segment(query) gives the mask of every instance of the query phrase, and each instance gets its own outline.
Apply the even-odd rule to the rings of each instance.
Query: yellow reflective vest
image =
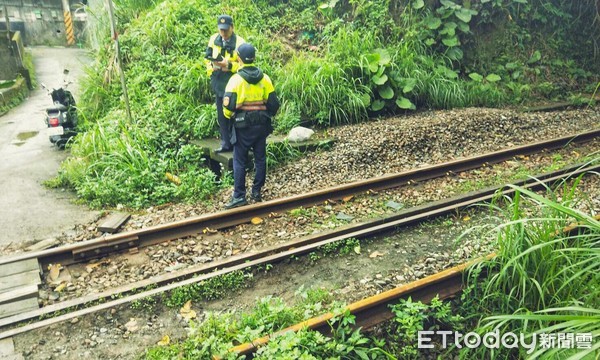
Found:
[[[234,73],[236,72],[239,66],[237,59],[237,50],[241,44],[245,43],[244,39],[234,33],[230,39],[231,45],[225,48],[223,46],[223,38],[217,33],[210,38],[206,51],[206,56],[210,55],[211,58],[216,59],[220,56],[229,61],[230,67],[228,68],[223,68],[213,65],[212,61],[205,59],[205,63],[207,71],[207,75],[211,76],[214,71],[230,71]]]
[[[238,36],[234,33],[228,41],[224,42],[222,37],[217,33],[210,38],[206,51],[205,58],[205,62],[207,74],[211,79],[211,86],[213,90],[218,96],[222,96],[226,85],[232,74],[236,72],[239,68],[237,50],[245,41],[242,37]],[[229,66],[225,67],[216,66],[210,59],[217,59],[220,57],[229,61]]]
[[[232,76],[226,87],[223,100],[224,114],[226,118],[231,118],[234,113],[244,111],[266,111],[271,117],[275,115],[278,110],[280,105],[270,78],[259,69],[251,64],[240,67],[237,73]]]

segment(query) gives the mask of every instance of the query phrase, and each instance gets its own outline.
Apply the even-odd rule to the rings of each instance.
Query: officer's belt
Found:
[[[238,109],[238,110],[243,111],[263,111],[267,110],[266,105],[243,105],[243,106]]]
[[[241,110],[236,111],[234,125],[234,127],[239,129],[246,128],[250,126],[261,125],[271,125],[271,117],[266,111],[262,110],[253,110],[249,111],[240,109]],[[262,106],[266,109],[265,105]]]

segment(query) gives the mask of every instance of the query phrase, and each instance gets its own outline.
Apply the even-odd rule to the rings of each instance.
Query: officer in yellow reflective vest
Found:
[[[253,65],[255,58],[255,49],[251,44],[245,43],[238,48],[238,59],[240,66],[237,73],[232,76],[226,87],[223,101],[225,117],[233,122],[232,139],[234,150],[233,157],[234,191],[231,201],[224,207],[228,209],[246,205],[246,165],[248,157],[248,152],[251,148],[254,156],[255,174],[250,198],[257,202],[262,200],[261,191],[266,179],[266,138],[273,130],[271,120],[279,110],[280,104],[269,76],[265,74],[257,67]]]
[[[234,33],[234,28],[232,16],[227,15],[220,15],[217,19],[218,33],[213,35],[210,39],[206,50],[205,59],[208,74],[211,80],[211,87],[216,96],[216,103],[218,120],[220,135],[220,147],[214,152],[226,152],[232,150],[232,145],[230,140],[231,134],[229,121],[223,116],[223,97],[226,85],[233,73],[237,71],[239,65],[237,61],[237,50],[240,45],[246,41]]]

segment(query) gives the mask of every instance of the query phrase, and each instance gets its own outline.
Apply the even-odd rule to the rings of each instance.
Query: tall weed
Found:
[[[600,334],[600,318],[597,311],[600,305],[600,222],[589,215],[577,209],[578,204],[574,196],[579,179],[571,187],[564,185],[560,194],[551,192],[545,197],[525,189],[515,188],[517,192],[510,202],[507,213],[511,221],[497,228],[498,249],[496,258],[481,264],[470,271],[468,308],[476,318],[481,317],[475,332],[482,333],[498,330],[502,334],[509,332],[526,334],[531,339],[534,334],[564,332]],[[592,349],[580,349],[576,352],[569,348],[538,347],[532,357],[580,358],[595,351],[600,346],[597,342]],[[524,349],[488,349],[482,347],[461,353],[462,358],[472,358],[474,352],[477,357],[489,355],[495,358],[508,358],[526,356]],[[574,222],[578,224],[578,230],[566,234],[562,229]],[[535,217],[531,215],[531,203],[540,208]],[[478,275],[483,272],[490,275],[481,282]],[[573,284],[586,284],[579,287]]]

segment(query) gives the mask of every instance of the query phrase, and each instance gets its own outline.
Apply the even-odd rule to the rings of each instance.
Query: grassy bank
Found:
[[[417,109],[512,105],[541,98],[571,98],[580,100],[598,84],[598,62],[593,62],[593,47],[572,46],[576,40],[592,45],[598,38],[598,26],[592,21],[597,10],[593,1],[584,0],[578,6],[554,5],[539,1],[503,0],[455,3],[445,0],[439,3],[419,0],[392,2],[388,0],[319,2],[312,0],[285,2],[238,0],[226,3],[194,0],[156,2],[117,1],[121,47],[133,119],[125,116],[114,51],[104,26],[96,26],[97,38],[107,42],[99,47],[97,61],[82,84],[83,94],[79,102],[84,132],[72,142],[73,157],[63,165],[54,185],[73,187],[84,202],[96,207],[123,205],[136,208],[176,201],[194,201],[209,199],[219,185],[205,168],[189,140],[216,135],[216,114],[203,61],[204,51],[209,37],[215,31],[214,20],[218,14],[229,13],[235,18],[236,32],[258,48],[257,64],[272,77],[283,104],[276,121],[277,132],[283,132],[300,123],[323,127],[364,121],[373,117],[400,114]],[[166,172],[177,175],[182,181],[180,185],[168,181]],[[543,36],[549,28],[557,34],[553,41]]]

